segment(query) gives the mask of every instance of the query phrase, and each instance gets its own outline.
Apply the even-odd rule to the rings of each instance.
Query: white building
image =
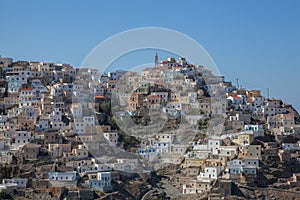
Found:
[[[83,122],[85,127],[88,126],[94,126],[95,124],[95,117],[94,116],[90,116],[88,117],[83,117]]]
[[[96,176],[92,175],[90,176],[88,181],[86,182],[87,186],[101,191],[107,191],[112,190],[111,179],[111,172],[98,172]]]
[[[157,153],[163,154],[168,153],[169,145],[169,143],[167,142],[163,142],[159,141],[158,143],[157,141],[157,148],[156,146],[157,150]]]
[[[5,145],[8,145],[8,148],[11,150],[17,150],[19,149],[30,142],[31,140],[31,132],[23,131],[14,131],[10,132],[5,132],[3,137],[10,138],[10,142],[11,143],[7,144],[8,140],[5,140]]]
[[[157,155],[157,148],[155,147],[149,146],[149,145],[144,148],[141,148],[137,150],[137,154],[138,154],[144,158],[151,160],[155,158]]]
[[[226,98],[228,99],[227,100],[233,104],[244,104],[244,99],[242,97],[238,96],[230,96]]]
[[[166,103],[168,100],[168,92],[151,92],[150,96],[151,95],[158,96],[161,102],[159,103]]]
[[[258,158],[246,158],[243,160],[236,159],[229,162],[227,162],[227,168],[229,172],[229,174],[239,174],[241,173],[255,175],[257,174],[257,169],[259,166],[259,162]]]
[[[261,96],[256,96],[258,97],[252,97],[250,98],[253,103],[254,106],[256,107],[260,107],[264,105],[265,103],[265,98]]]
[[[263,125],[255,125],[247,124],[249,125],[244,125],[243,131],[253,131],[254,138],[257,137],[262,136],[263,138],[264,134],[264,130]]]
[[[120,70],[116,70],[118,71],[108,72],[108,74],[107,74],[110,80],[119,80],[122,76],[126,74],[126,71]]]
[[[92,163],[87,163],[84,165],[77,166],[77,172],[80,174],[95,172],[99,172],[110,171],[112,170],[112,168],[110,164],[103,163],[95,164],[97,163],[90,164]]]
[[[76,176],[76,172],[74,171],[72,172],[49,172],[48,174],[50,182],[51,181],[75,181],[77,177]]]
[[[229,162],[227,162],[227,167],[229,171],[229,174],[239,174],[243,172],[243,161],[238,159],[234,159],[236,160],[233,160]]]
[[[281,102],[282,104],[281,100],[277,99],[268,99],[270,100],[266,101],[264,106],[262,106],[262,110],[263,114],[267,117],[270,116],[274,116],[278,114],[283,114],[287,112],[286,108],[281,107]]]
[[[208,150],[209,150],[214,154],[218,154],[218,150],[221,145],[222,140],[221,139],[217,139],[211,138],[209,139],[208,140]]]
[[[42,80],[37,79],[33,79],[31,85],[32,83],[32,86],[36,91],[41,92],[48,92],[48,91],[41,81]]]
[[[199,176],[197,178],[198,180],[205,179],[217,179],[219,174],[220,174],[221,168],[220,170],[220,166],[206,166],[204,170],[204,172],[200,172]]]
[[[156,139],[160,142],[173,143],[173,142],[175,139],[175,135],[173,134],[158,134],[156,137]]]
[[[74,118],[82,118],[82,111],[83,113],[82,108],[82,104],[80,103],[73,103],[71,107],[71,111]]]
[[[104,133],[104,136],[111,144],[116,145],[117,145],[118,141],[118,133],[116,132],[111,132],[109,133]]]
[[[26,188],[27,186],[27,184],[28,180],[26,179],[22,179],[15,178],[11,179],[3,179],[3,182],[1,183],[6,184],[16,184],[17,186],[17,188]]]
[[[300,150],[300,147],[298,143],[293,144],[295,143],[282,143],[282,148],[286,150]]]

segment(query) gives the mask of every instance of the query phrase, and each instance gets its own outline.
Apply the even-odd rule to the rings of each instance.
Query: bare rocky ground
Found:
[[[251,199],[270,200],[279,200],[283,199],[290,200],[296,200],[300,199],[300,192],[295,191],[291,190],[280,189],[272,188],[256,188],[256,189],[249,187],[238,185],[239,186],[232,191],[236,194],[233,196],[228,196],[228,199]]]

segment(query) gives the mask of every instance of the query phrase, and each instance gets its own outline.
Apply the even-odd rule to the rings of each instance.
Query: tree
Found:
[[[0,166],[0,181],[1,183],[3,179],[9,178],[12,172],[12,169],[9,165],[5,164],[4,167],[1,163]]]
[[[207,127],[207,120],[200,119],[198,123],[198,129],[202,129]]]
[[[111,107],[111,106],[110,102],[104,102],[102,103],[101,103],[100,107],[101,111],[108,115],[110,115]]]

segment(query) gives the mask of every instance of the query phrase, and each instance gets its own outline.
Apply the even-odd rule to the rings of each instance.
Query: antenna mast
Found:
[[[158,53],[156,51],[155,58],[155,68],[159,67],[158,66]]]

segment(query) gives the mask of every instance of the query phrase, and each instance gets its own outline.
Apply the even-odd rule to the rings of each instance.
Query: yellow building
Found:
[[[220,157],[218,158],[212,158],[206,159],[205,166],[211,166],[209,167],[220,166],[222,168],[226,166],[227,159],[224,157]]]
[[[242,146],[243,145],[250,145],[254,140],[254,136],[252,131],[250,132],[244,132],[239,134],[236,139],[233,140],[233,142],[237,144]]]
[[[203,165],[204,166],[206,161],[205,159],[195,158],[185,158],[185,159],[181,166],[182,168],[195,167],[201,167],[201,169]]]

